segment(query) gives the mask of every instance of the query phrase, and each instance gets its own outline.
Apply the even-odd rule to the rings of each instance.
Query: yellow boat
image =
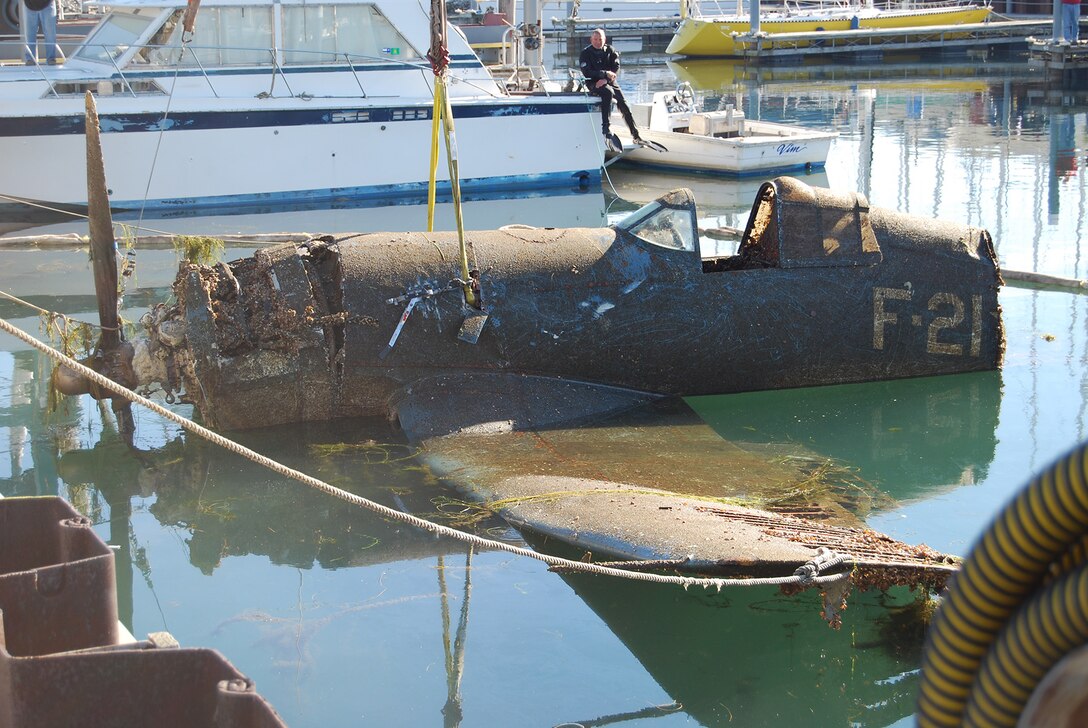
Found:
[[[950,5],[918,7],[907,9],[882,9],[852,5],[840,5],[812,10],[777,10],[760,15],[759,30],[768,34],[831,31],[891,29],[969,24],[986,22],[991,12],[990,6],[954,4]],[[712,16],[692,14],[682,20],[666,50],[667,53],[686,56],[712,56],[717,57],[738,55],[734,35],[748,33],[750,29],[750,16],[737,14]]]

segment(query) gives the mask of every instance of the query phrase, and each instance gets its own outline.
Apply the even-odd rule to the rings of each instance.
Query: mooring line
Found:
[[[300,471],[288,467],[194,422],[111,380],[0,318],[0,329],[13,336],[102,387],[167,419],[196,435],[282,475],[296,480],[314,489],[349,503],[366,508],[382,517],[481,548],[503,551],[540,561],[563,570],[681,586],[686,589],[692,586],[721,589],[727,586],[779,586],[791,584],[813,585],[837,583],[849,578],[850,571],[829,575],[812,576],[826,565],[852,564],[845,556],[829,555],[828,549],[820,549],[816,557],[789,576],[745,579],[688,577],[635,572],[557,557],[457,530],[386,506],[341,489]]]

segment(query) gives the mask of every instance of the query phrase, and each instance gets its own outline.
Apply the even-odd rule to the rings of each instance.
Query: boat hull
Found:
[[[942,25],[956,25],[985,22],[991,11],[989,7],[970,7],[966,8],[929,9],[909,12],[888,11],[867,18],[854,13],[838,13],[820,17],[808,16],[792,18],[761,18],[759,31],[771,34],[853,30],[909,28]],[[687,56],[733,56],[739,53],[733,34],[746,34],[751,30],[750,18],[738,16],[688,18],[682,21],[667,48],[666,53]]]
[[[746,121],[752,136],[725,138],[649,129],[639,132],[643,138],[664,146],[668,151],[661,152],[634,144],[629,135],[617,130],[617,134],[624,143],[623,162],[666,170],[693,171],[741,176],[815,169],[824,167],[835,133],[811,131],[768,122]]]
[[[430,172],[431,106],[422,101],[385,106],[315,107],[313,100],[247,101],[247,109],[226,101],[211,105],[177,104],[170,110],[140,103],[138,99],[98,97],[102,142],[111,206],[120,209],[185,208],[418,196],[426,193]],[[461,188],[468,193],[507,189],[558,188],[592,184],[600,175],[601,151],[590,119],[599,112],[585,95],[554,95],[528,101],[523,98],[454,104]],[[0,191],[23,198],[81,205],[88,199],[82,166],[85,150],[81,99],[41,101],[52,105],[48,114],[0,118]],[[571,141],[560,148],[531,145],[503,145],[499,154],[499,140],[545,138],[557,133]],[[441,158],[435,174],[441,188],[448,189],[449,168]]]

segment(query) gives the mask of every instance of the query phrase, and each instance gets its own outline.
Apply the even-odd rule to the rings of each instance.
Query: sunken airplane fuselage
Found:
[[[253,257],[212,267],[184,266],[175,285],[177,304],[151,312],[146,343],[138,347],[137,372],[190,399],[210,424],[227,429],[365,415],[447,419],[452,430],[504,417],[481,403],[520,397],[525,408],[587,416],[655,395],[701,395],[989,370],[999,367],[1005,346],[997,295],[1001,280],[990,236],[983,230],[868,207],[865,197],[809,187],[792,178],[779,178],[761,187],[736,256],[702,257],[694,201],[686,189],[671,192],[612,227],[601,229],[507,229],[467,233],[470,263],[477,268],[482,312],[464,304],[456,233],[374,233],[259,250]],[[476,402],[479,411],[464,411],[466,402]]]

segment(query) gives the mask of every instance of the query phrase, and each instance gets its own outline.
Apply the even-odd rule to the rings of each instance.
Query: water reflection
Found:
[[[210,576],[227,557],[243,555],[262,555],[274,564],[304,569],[339,569],[430,557],[463,550],[460,545],[393,522],[369,517],[361,527],[358,507],[310,490],[196,438],[190,443],[178,437],[153,450],[128,449],[118,438],[106,436],[91,448],[65,452],[60,456],[58,472],[68,486],[92,486],[111,506],[135,498],[154,498],[147,511],[163,526],[187,533],[186,544],[191,565]],[[416,469],[416,449],[405,441],[402,433],[385,420],[352,420],[232,434],[233,440],[258,452],[274,452],[279,463],[303,469],[328,483],[403,511],[442,520],[432,500],[442,488],[437,479]],[[484,521],[480,528],[503,528],[499,520]]]
[[[853,595],[850,604],[853,628],[839,633],[813,621],[821,608],[816,596],[785,597],[770,588],[735,590],[724,596],[657,589],[633,582],[611,584],[585,577],[568,576],[564,579],[654,677],[686,715],[701,725],[785,726],[886,726],[912,713],[922,633],[913,595],[902,591],[881,595]],[[570,722],[585,725],[604,725],[582,715],[569,715]],[[659,718],[668,714],[667,705],[657,709]],[[650,709],[642,717],[655,717]]]
[[[220,645],[250,634],[243,656],[257,650],[278,678],[318,683],[347,665],[327,652],[328,640],[351,639],[356,624],[377,612],[429,605],[440,614],[442,662],[437,670],[447,691],[439,712],[444,726],[476,723],[462,690],[480,664],[466,662],[467,635],[489,630],[487,612],[481,625],[472,612],[474,558],[458,544],[360,514],[357,508],[308,491],[209,445],[174,438],[158,448],[140,452],[124,448],[115,434],[107,432],[93,447],[62,454],[58,472],[72,493],[87,488],[106,508],[110,542],[116,545],[122,619],[130,620],[139,585],[153,591],[178,573],[162,570],[163,548],[137,539],[132,504],[141,502],[165,530],[183,534],[188,563],[210,578],[230,559],[256,555],[279,567],[351,576],[368,568],[433,560],[437,591],[422,589],[345,602],[327,597],[300,616],[260,607],[263,588],[249,592],[250,606],[212,619],[211,640]],[[834,632],[820,617],[821,604],[816,594],[787,597],[767,588],[711,594],[566,575],[563,579],[672,701],[636,710],[589,715],[559,700],[548,720],[598,726],[632,718],[665,720],[682,716],[708,726],[736,721],[755,726],[820,718],[821,724],[885,725],[910,713],[922,634],[911,593],[851,595],[847,628]],[[355,420],[325,425],[284,428],[240,434],[242,443],[341,487],[419,515],[442,518],[435,504],[444,484],[414,465],[416,452],[384,421]],[[501,521],[475,522],[476,531],[519,540]],[[604,696],[597,709],[615,709],[615,696]],[[555,544],[535,544],[546,551],[557,552]],[[434,724],[420,716],[415,724]]]
[[[880,63],[853,63],[810,57],[797,64],[756,65],[737,59],[721,59],[671,58],[666,61],[668,67],[678,80],[690,83],[697,90],[710,91],[727,89],[737,84],[765,86],[771,93],[792,84],[806,84],[813,93],[831,91],[857,83],[881,81],[900,83],[928,90],[963,90],[972,79],[1022,75],[1026,69],[1023,59],[994,57],[983,63],[967,58],[943,58],[937,61],[916,52],[887,53]]]
[[[137,210],[115,211],[112,218],[132,236],[174,234],[197,235],[234,235],[293,232],[329,233],[427,229],[428,211],[425,197],[390,202],[386,200],[347,200],[325,204],[278,205],[265,207],[255,205],[218,211],[181,209],[145,214]],[[463,201],[463,214],[467,229],[492,229],[512,224],[555,227],[596,227],[604,224],[604,200],[600,189],[593,190],[574,184],[569,190],[534,191],[522,194],[509,191],[492,195],[467,197]],[[85,209],[75,208],[65,211],[43,206],[26,206],[22,214],[13,214],[0,221],[0,233],[5,237],[35,235],[86,235]],[[455,222],[452,204],[449,200],[440,198],[435,210],[435,230],[453,229]]]
[[[612,166],[608,172],[608,181],[611,185],[610,191],[619,199],[640,204],[644,204],[673,189],[684,187],[691,189],[695,197],[700,217],[741,212],[746,216],[755,201],[758,190],[766,180],[762,178],[725,179],[720,176],[685,174],[617,166]],[[821,170],[791,174],[807,184],[817,187],[829,187],[827,173]]]
[[[691,398],[690,405],[722,437],[736,442],[793,443],[853,467],[862,479],[899,501],[936,495],[940,490],[978,484],[985,480],[997,446],[996,432],[1000,407],[1002,382],[1000,371],[971,374],[789,390],[724,397]]]

